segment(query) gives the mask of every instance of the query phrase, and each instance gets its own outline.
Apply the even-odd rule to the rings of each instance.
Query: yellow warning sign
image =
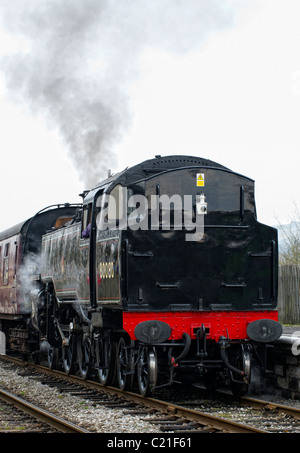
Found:
[[[200,173],[196,174],[196,184],[199,188],[199,186],[204,186],[204,174]]]

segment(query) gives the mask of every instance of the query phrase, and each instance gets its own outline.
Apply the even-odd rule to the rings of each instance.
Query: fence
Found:
[[[283,265],[279,267],[278,307],[279,314],[279,321],[284,324],[300,324],[300,265]]]

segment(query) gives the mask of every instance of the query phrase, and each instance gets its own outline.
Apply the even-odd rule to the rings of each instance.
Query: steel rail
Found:
[[[49,368],[39,365],[34,365],[34,369],[53,376],[59,377],[68,381],[99,391],[103,391],[147,407],[153,409],[153,408],[170,413],[177,416],[181,416],[190,421],[196,422],[200,424],[215,428],[215,429],[230,433],[268,433],[268,431],[251,426],[232,421],[226,419],[179,406],[153,398],[147,398],[135,393],[127,391],[123,391],[117,388],[103,385],[97,382],[83,379],[74,375],[67,375],[63,372],[55,370],[50,370]]]
[[[251,406],[252,407],[260,409],[275,410],[285,413],[285,414],[293,416],[296,420],[300,420],[300,409],[295,407],[290,407],[276,403],[277,402],[271,402],[254,398],[252,397],[244,396],[238,401],[243,404],[248,405],[250,404]]]
[[[10,404],[12,404],[17,407],[24,412],[54,428],[61,432],[66,433],[89,433],[91,432],[76,425],[69,421],[63,419],[22,399],[5,390],[0,389],[0,398]]]
[[[296,407],[289,406],[283,405],[274,401],[268,401],[258,398],[253,398],[255,397],[245,395],[238,399],[238,403],[244,406],[249,406],[261,410],[263,409],[268,410],[276,410],[292,416],[297,420],[300,420],[300,409]],[[220,390],[216,390],[222,397],[227,399],[230,401],[234,401],[234,397],[226,391]]]
[[[84,380],[80,377],[75,375],[68,375],[62,371],[52,370],[45,366],[26,363],[19,359],[13,358],[13,362],[17,363],[21,366],[26,366],[27,369],[31,368],[42,373],[58,377],[67,381],[78,384],[97,391],[105,392],[147,407],[153,409],[153,408],[179,416],[185,417],[187,420],[199,423],[200,425],[204,425],[229,433],[267,433],[269,431],[226,419],[180,406],[153,398],[146,398],[139,394],[127,391],[123,391],[117,388],[108,386],[104,386],[98,382],[88,380]],[[0,356],[9,361],[12,359],[8,356]]]

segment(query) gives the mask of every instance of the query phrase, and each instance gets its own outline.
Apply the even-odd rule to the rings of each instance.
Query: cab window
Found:
[[[86,239],[90,237],[91,224],[92,214],[92,203],[89,203],[89,204],[83,207],[82,224],[82,233],[81,237],[84,239]]]

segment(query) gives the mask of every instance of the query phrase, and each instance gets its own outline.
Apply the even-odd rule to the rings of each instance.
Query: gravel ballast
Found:
[[[38,406],[40,406],[52,413],[70,421],[93,432],[102,433],[156,433],[161,431],[153,425],[134,416],[125,414],[121,409],[111,409],[102,405],[98,405],[86,399],[71,395],[68,393],[60,393],[58,389],[43,384],[27,376],[18,375],[15,368],[8,364],[0,362],[0,387]],[[144,414],[143,419],[148,417]],[[24,371],[20,369],[20,374]]]

